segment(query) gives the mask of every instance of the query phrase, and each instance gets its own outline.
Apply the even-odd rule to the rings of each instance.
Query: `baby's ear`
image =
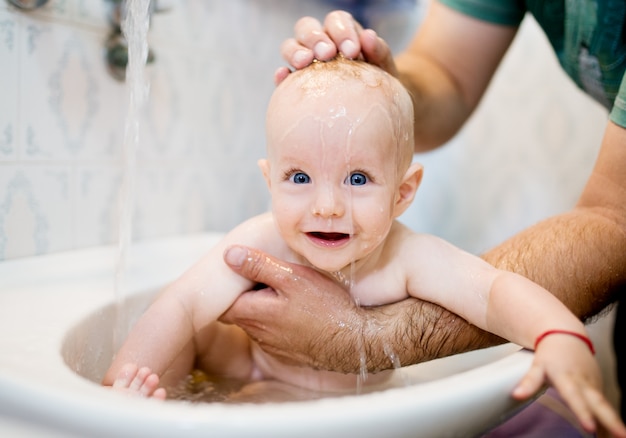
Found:
[[[412,163],[406,172],[399,186],[396,200],[394,208],[394,217],[399,217],[411,204],[415,196],[417,190],[421,182],[423,174],[423,166],[419,163]]]
[[[266,159],[259,159],[257,163],[258,166],[262,172],[264,178],[269,189],[270,187],[271,189],[270,168],[270,164],[268,160]]]

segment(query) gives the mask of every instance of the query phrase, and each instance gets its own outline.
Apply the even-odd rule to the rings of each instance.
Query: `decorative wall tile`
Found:
[[[201,205],[206,203],[206,198],[195,193],[186,193],[188,187],[186,183],[189,172],[180,172],[178,168],[173,166],[167,168],[157,167],[140,169],[137,175],[137,205],[134,219],[137,225],[136,238],[140,240],[166,235],[175,235],[180,233],[180,218],[183,202],[189,195],[199,201]],[[199,181],[200,187],[209,181]]]
[[[72,17],[74,21],[102,28],[106,28],[110,26],[110,16],[112,0],[74,0],[73,4]]]
[[[101,61],[97,53],[102,49],[94,37],[80,31],[54,24],[37,22],[25,17],[25,26],[21,41],[20,89],[21,101],[20,110],[23,152],[25,158],[34,159],[68,159],[83,155],[84,156],[97,147],[99,136],[94,131],[95,120],[99,112],[102,93],[96,80],[95,69],[101,69]]]
[[[71,248],[72,209],[71,200],[70,172],[67,167],[47,166],[25,167],[16,167],[4,169],[0,176],[0,258],[13,258],[65,250]]]
[[[16,44],[17,44],[18,20],[13,15],[0,11],[0,84],[16,84],[18,80],[18,58]],[[18,126],[17,127],[18,89],[13,85],[12,87],[3,87],[2,92],[2,104],[0,104],[0,162],[8,159],[15,160],[17,157],[17,142],[16,138]]]
[[[193,93],[193,88],[189,87],[184,63],[180,62],[182,56],[164,50],[159,53],[157,69],[154,65],[147,70],[150,83],[149,97],[143,110],[140,122],[142,147],[139,148],[138,154],[141,159],[155,159],[178,158],[189,140],[189,132],[193,118],[189,118],[190,114],[185,113],[182,104],[185,94]]]
[[[74,223],[72,241],[73,246],[78,248],[113,243],[117,242],[119,236],[121,197],[122,171],[118,168],[100,164],[85,164],[76,170],[73,175],[74,193],[74,202],[73,209]]]
[[[71,18],[71,6],[72,0],[50,0],[44,5],[34,10],[22,11],[16,8],[13,9],[19,11],[22,13],[27,14],[37,19],[50,19],[67,20]]]

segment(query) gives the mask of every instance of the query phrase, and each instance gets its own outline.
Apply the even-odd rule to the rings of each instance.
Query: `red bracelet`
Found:
[[[553,334],[564,334],[576,337],[586,343],[590,350],[593,355],[595,355],[595,350],[592,341],[586,336],[577,332],[557,329],[552,329],[554,330],[549,330],[545,332],[538,336],[535,342],[534,349],[536,350],[540,342],[546,337]]]

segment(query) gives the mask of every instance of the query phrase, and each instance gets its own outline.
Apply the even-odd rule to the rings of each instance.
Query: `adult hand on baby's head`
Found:
[[[238,246],[226,249],[224,257],[227,264],[237,273],[255,282],[265,284],[267,288],[247,292],[241,295],[219,321],[238,325],[257,341],[264,350],[286,363],[317,368],[358,368],[358,358],[356,364],[342,364],[350,360],[347,355],[337,354],[337,349],[345,348],[346,343],[353,344],[355,335],[361,336],[362,317],[361,310],[354,302],[348,292],[331,279],[309,267],[284,262],[257,250]]]
[[[338,52],[350,59],[361,57],[368,62],[377,65],[396,77],[397,72],[390,48],[383,39],[379,38],[373,30],[364,28],[346,11],[333,11],[326,16],[323,26],[317,19],[310,17],[302,17],[296,24],[294,28],[295,37],[285,40],[281,45],[281,55],[294,69],[301,69],[312,63],[314,59],[325,61],[329,60],[336,56]],[[290,71],[287,67],[281,67],[275,73],[274,78],[276,86],[287,77]]]

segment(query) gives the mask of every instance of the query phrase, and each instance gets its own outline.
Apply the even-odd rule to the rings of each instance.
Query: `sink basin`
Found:
[[[120,296],[115,298],[115,270],[117,251],[115,247],[102,247],[0,263],[0,436],[26,435],[30,437],[78,436],[129,437],[143,436],[298,437],[330,436],[389,437],[414,437],[477,436],[502,422],[523,406],[509,395],[532,361],[532,353],[510,344],[453,356],[395,370],[388,387],[373,392],[315,399],[259,403],[193,403],[181,401],[158,401],[124,396],[101,387],[98,383],[109,364],[115,348],[156,291],[176,277],[221,237],[217,232],[133,244]]]

